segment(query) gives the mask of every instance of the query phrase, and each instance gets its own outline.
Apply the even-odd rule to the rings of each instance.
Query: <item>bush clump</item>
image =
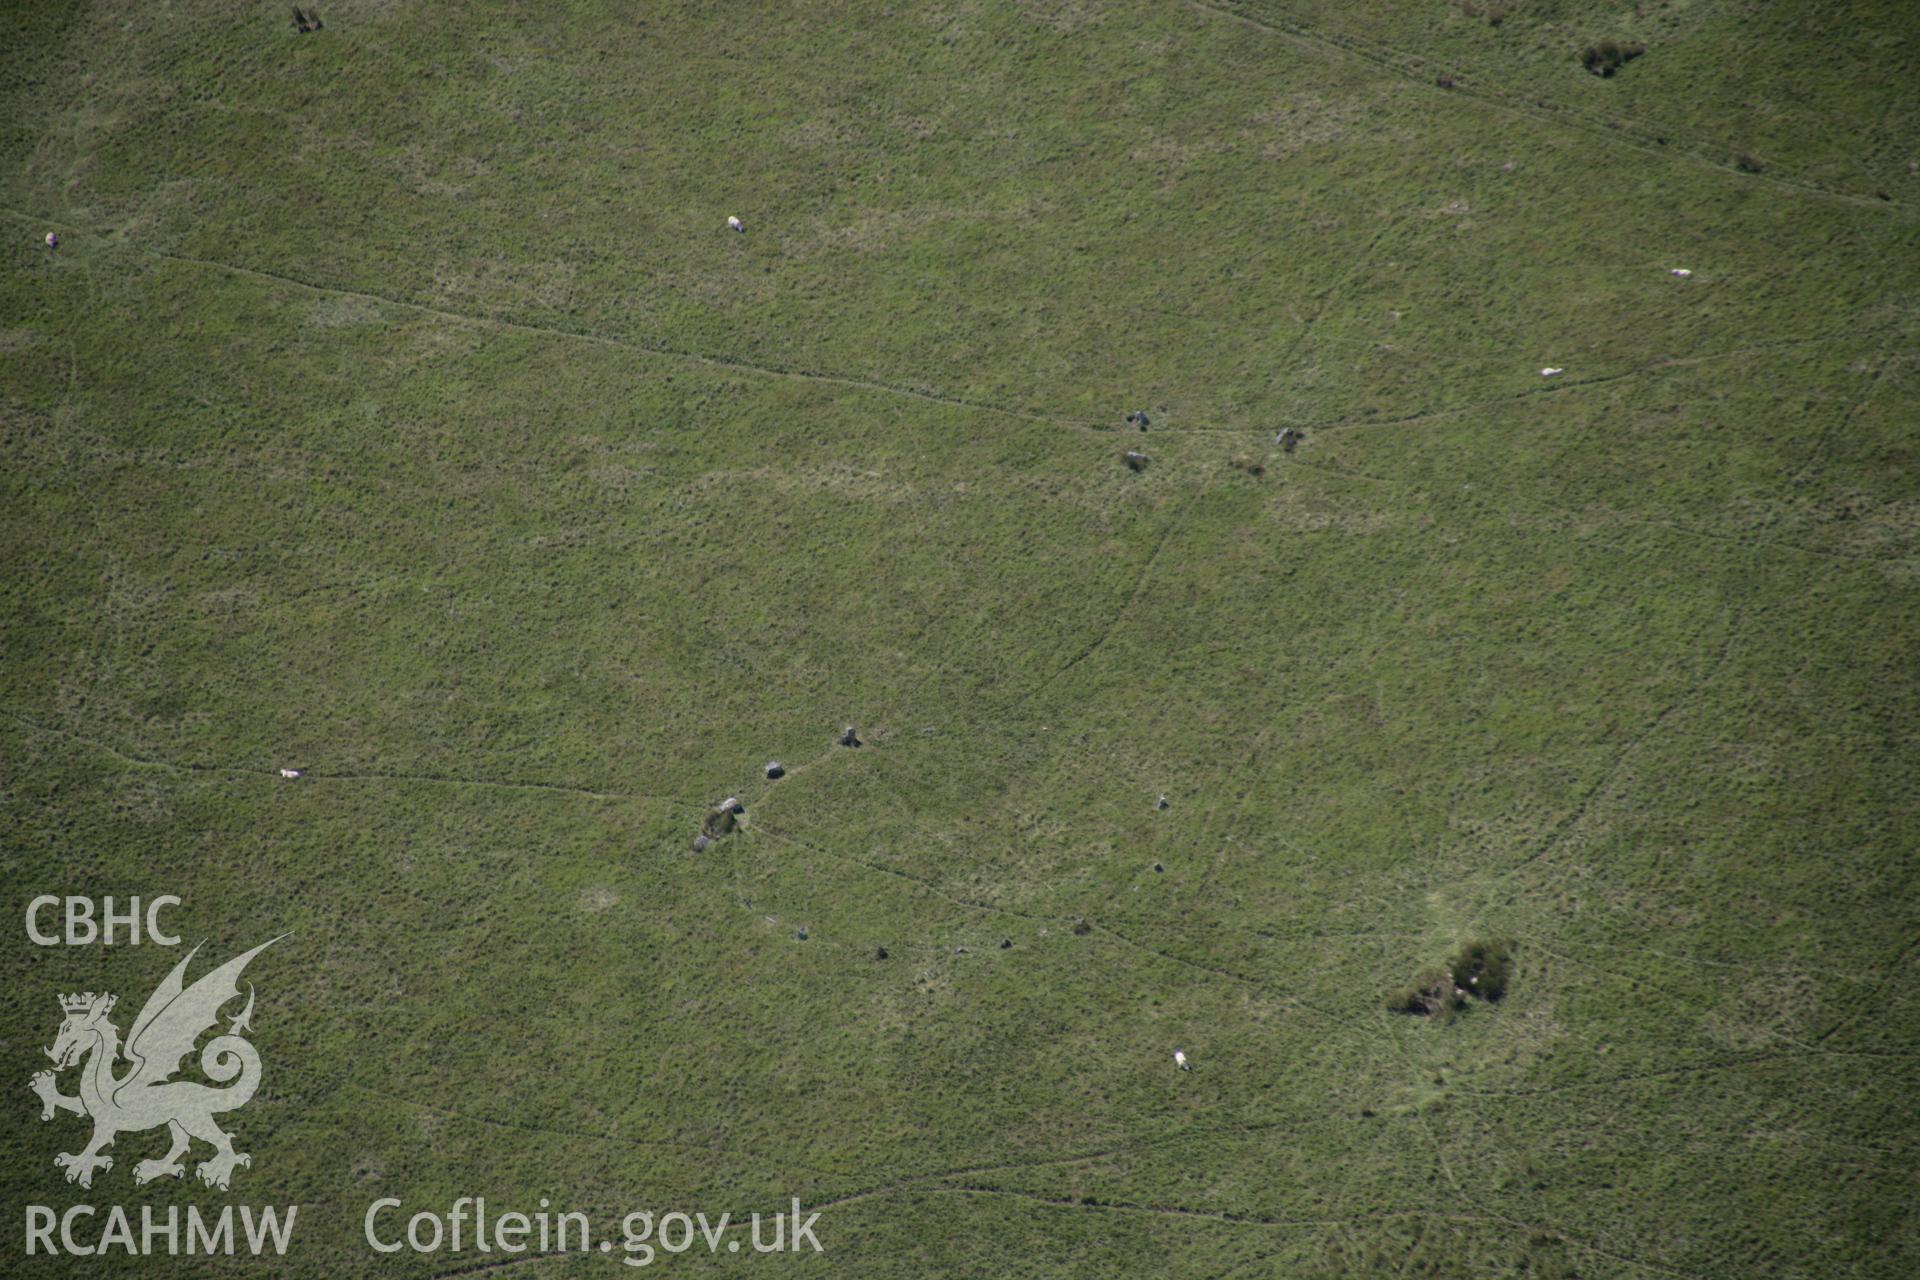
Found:
[[[1510,948],[1505,943],[1476,941],[1463,944],[1448,964],[1456,983],[1470,994],[1495,1003],[1504,996],[1511,974]]]
[[[1645,53],[1645,46],[1638,44],[1624,44],[1611,40],[1604,40],[1588,47],[1582,54],[1582,64],[1590,73],[1605,78],[1612,77],[1623,65]]]
[[[1473,998],[1495,1003],[1505,995],[1511,974],[1511,950],[1505,942],[1472,941],[1461,944],[1444,968],[1431,969],[1422,974],[1415,984],[1388,1001],[1389,1011],[1418,1016],[1450,1015],[1464,1009]]]
[[[1465,999],[1455,986],[1450,972],[1435,969],[1424,972],[1414,985],[1388,1001],[1388,1009],[1393,1012],[1418,1016],[1449,1015],[1465,1005]]]

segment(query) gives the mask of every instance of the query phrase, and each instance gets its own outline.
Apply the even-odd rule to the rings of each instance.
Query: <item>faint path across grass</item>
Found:
[[[1434,74],[1430,67],[1405,65],[1406,55],[1383,46],[1366,43],[1275,17],[1257,17],[1209,0],[1185,0],[1193,8],[1228,19],[1324,53],[1356,59],[1392,75],[1434,87],[1435,94],[1464,99],[1529,121],[1574,132],[1663,160],[1684,162],[1738,181],[1759,183],[1789,192],[1874,210],[1909,220],[1920,214],[1913,206],[1898,201],[1848,194],[1801,179],[1739,169],[1730,163],[1711,160],[1692,150],[1662,146],[1654,137],[1616,120],[1596,118],[1557,103],[1552,110],[1523,104],[1509,96],[1456,81],[1448,90],[1433,86]],[[1705,149],[1707,144],[1680,138],[1690,146]],[[1731,146],[1715,148],[1732,153]]]

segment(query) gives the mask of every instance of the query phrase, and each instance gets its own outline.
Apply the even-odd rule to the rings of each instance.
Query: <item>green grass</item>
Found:
[[[174,952],[5,944],[0,1065],[17,1084],[0,1181],[16,1239],[24,1204],[303,1204],[288,1276],[439,1275],[476,1255],[376,1258],[358,1224],[379,1195],[442,1211],[459,1194],[593,1212],[823,1205],[816,1272],[853,1276],[1228,1276],[1905,1277],[1916,1269],[1916,897],[1920,388],[1920,28],[1900,4],[1509,3],[1498,27],[1446,3],[323,6],[324,32],[295,36],[282,6],[6,6],[0,28],[0,849],[15,920],[34,893],[181,894],[180,930],[218,959],[292,929],[252,970],[267,1085],[229,1124],[256,1159],[227,1194],[129,1179],[157,1137],[129,1134],[89,1193],[58,1181],[81,1122],[42,1123],[26,1087],[70,989],[120,992],[122,1030]],[[1386,1001],[1476,939],[1511,941],[1507,995],[1445,1020],[1396,1017]],[[95,1273],[262,1275],[264,1263],[106,1260]],[[1586,74],[1580,51],[1606,38],[1648,49],[1611,79]],[[729,792],[747,799],[742,827],[691,853],[704,816]],[[599,1257],[517,1263],[512,1277],[616,1275]],[[687,1254],[673,1273],[762,1274],[783,1263]],[[73,1262],[8,1256],[8,1274],[69,1275]]]

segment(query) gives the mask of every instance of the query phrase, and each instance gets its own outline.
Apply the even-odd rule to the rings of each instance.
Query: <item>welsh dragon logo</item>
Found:
[[[239,979],[247,964],[277,938],[236,957],[187,986],[183,978],[198,946],[177,964],[147,1000],[122,1046],[118,1029],[109,1018],[117,997],[89,992],[59,997],[64,1019],[49,1055],[56,1069],[35,1073],[29,1084],[43,1104],[43,1122],[62,1110],[93,1118],[93,1138],[81,1152],[53,1157],[69,1181],[90,1188],[94,1173],[112,1168],[112,1158],[102,1153],[119,1134],[167,1126],[172,1146],[162,1158],[141,1160],[133,1167],[134,1182],[140,1185],[162,1176],[184,1177],[182,1158],[196,1138],[214,1147],[214,1154],[196,1167],[197,1176],[208,1186],[226,1190],[235,1167],[252,1163],[249,1155],[234,1150],[233,1136],[220,1128],[213,1117],[242,1108],[255,1094],[261,1075],[260,1055],[242,1033],[250,1030],[254,999],[250,983],[245,1007],[200,1051],[200,1070],[223,1088],[174,1078],[202,1035],[217,1024],[221,1008],[240,996]],[[55,1073],[83,1063],[76,1097],[60,1094]],[[123,1075],[113,1071],[122,1055],[131,1065]]]

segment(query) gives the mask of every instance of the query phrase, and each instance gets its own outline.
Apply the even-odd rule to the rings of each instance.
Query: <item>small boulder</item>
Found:
[[[837,740],[840,746],[852,748],[856,748],[862,745],[854,726],[850,724],[843,729]]]
[[[889,958],[889,954],[887,950],[884,946],[878,946],[875,950],[874,958],[879,961],[883,961]]]
[[[771,780],[778,779],[784,776],[785,771],[783,765],[777,761],[770,761],[765,767],[765,777]]]

